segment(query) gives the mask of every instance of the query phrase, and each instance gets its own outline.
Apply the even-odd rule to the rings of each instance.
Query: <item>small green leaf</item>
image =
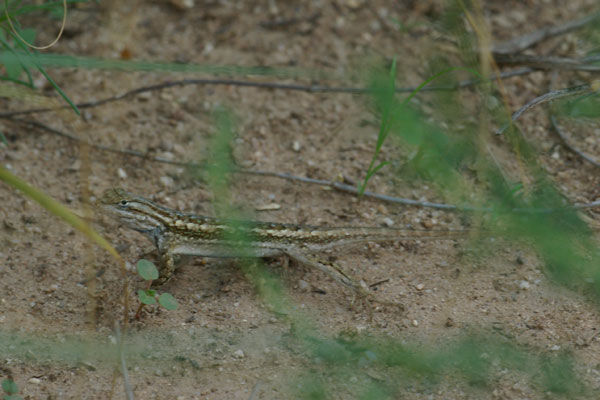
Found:
[[[13,380],[9,379],[4,379],[2,382],[2,387],[3,391],[9,395],[10,395],[14,394],[18,392],[18,387],[16,383]]]
[[[164,293],[159,296],[158,301],[160,305],[169,310],[176,310],[178,306],[178,304],[175,298],[169,293]]]
[[[138,290],[138,296],[140,300],[141,303],[148,305],[156,304],[156,301],[155,296],[156,292],[153,290]]]
[[[138,261],[137,265],[137,269],[138,273],[143,279],[148,280],[154,280],[158,278],[159,274],[157,269],[155,265],[150,261],[143,259]]]

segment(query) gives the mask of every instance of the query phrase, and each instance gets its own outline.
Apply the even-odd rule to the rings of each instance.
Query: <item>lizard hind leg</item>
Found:
[[[291,259],[300,264],[302,264],[321,271],[328,275],[337,282],[351,289],[358,294],[367,294],[364,283],[360,282],[342,269],[341,267],[333,263],[327,263],[320,261],[314,257],[292,251],[286,251],[286,255]]]
[[[401,303],[379,299],[369,290],[367,285],[361,280],[355,278],[345,271],[338,265],[334,263],[326,263],[319,261],[315,258],[294,252],[285,252],[293,260],[297,262],[319,270],[327,274],[337,282],[353,290],[355,298],[352,303],[358,303],[362,305],[371,312],[375,305],[390,306],[404,312],[404,307]]]

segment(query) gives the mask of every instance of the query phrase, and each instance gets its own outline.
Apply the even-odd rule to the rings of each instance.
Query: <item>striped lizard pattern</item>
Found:
[[[466,236],[466,231],[436,230],[416,230],[373,227],[326,227],[267,222],[231,220],[185,213],[168,208],[119,188],[113,188],[105,191],[98,203],[101,210],[130,228],[143,234],[153,242],[158,250],[163,264],[157,284],[163,283],[171,277],[175,269],[174,255],[188,255],[208,257],[273,257],[285,255],[291,259],[322,271],[338,282],[363,295],[368,295],[364,283],[360,283],[337,265],[319,261],[310,255],[341,246],[364,242],[376,242],[402,240],[431,239],[453,239]]]

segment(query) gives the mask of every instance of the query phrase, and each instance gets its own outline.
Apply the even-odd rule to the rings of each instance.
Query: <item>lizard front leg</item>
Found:
[[[175,270],[175,262],[173,250],[174,250],[174,243],[166,243],[161,246],[159,246],[158,250],[160,255],[161,265],[159,274],[159,278],[154,281],[153,284],[161,285],[168,281],[173,275]]]

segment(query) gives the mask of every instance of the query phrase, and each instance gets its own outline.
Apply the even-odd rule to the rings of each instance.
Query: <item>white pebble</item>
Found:
[[[240,349],[238,349],[231,355],[235,358],[240,359],[245,357],[245,353]]]
[[[120,179],[126,179],[128,176],[125,171],[121,168],[118,168],[117,172]]]
[[[210,42],[209,42],[207,43],[206,43],[203,50],[203,54],[207,54],[211,53],[214,49],[214,44]]]
[[[277,203],[268,203],[270,204],[265,204],[255,207],[256,211],[270,211],[279,210],[281,209],[281,205]]]
[[[171,177],[167,176],[163,176],[159,178],[160,183],[165,187],[170,187],[174,184],[174,180]]]
[[[519,288],[523,290],[526,290],[530,288],[530,283],[524,280],[521,280],[519,284]]]
[[[29,379],[28,382],[32,384],[36,384],[37,385],[41,383],[41,380],[38,378],[33,377]]]
[[[388,227],[392,227],[394,225],[394,221],[390,218],[388,217],[384,217],[382,221],[384,225],[386,225]]]

